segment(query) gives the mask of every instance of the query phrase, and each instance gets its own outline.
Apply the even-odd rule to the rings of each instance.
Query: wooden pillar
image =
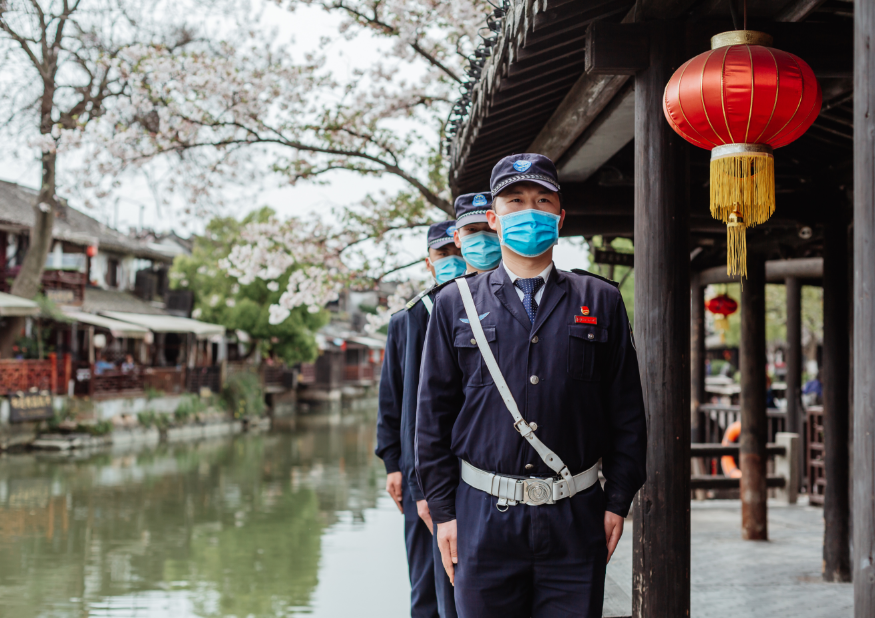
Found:
[[[875,380],[871,377],[875,363],[875,116],[872,112],[875,108],[875,3],[858,0],[854,4],[854,219],[854,398],[854,516],[853,520],[854,540],[853,552],[854,618],[871,618],[875,613]]]
[[[803,417],[804,411],[801,404],[802,351],[801,312],[801,283],[798,277],[789,277],[785,279],[786,297],[786,322],[787,354],[786,365],[787,369],[786,380],[787,407],[786,416],[786,431],[799,434],[801,439],[803,431]],[[800,447],[798,463],[800,480],[805,477],[805,449]]]
[[[739,439],[740,453],[742,517],[742,538],[748,540],[767,540],[766,443],[767,439],[766,392],[765,271],[764,256],[750,251],[747,256],[748,277],[742,284],[740,359],[741,387],[741,433]]]
[[[824,468],[826,483],[824,502],[824,516],[825,526],[823,552],[823,578],[830,582],[850,582],[848,474],[849,470],[848,431],[848,373],[849,369],[847,251],[847,224],[842,208],[837,208],[826,226],[824,242],[823,311],[823,366],[821,372],[823,389],[824,427]]]
[[[690,331],[691,343],[691,431],[692,441],[699,443],[705,442],[704,427],[700,422],[699,406],[707,402],[707,395],[705,389],[706,366],[705,357],[706,353],[705,342],[705,315],[704,296],[705,286],[701,286],[699,273],[694,273],[691,277],[691,327]]]
[[[636,76],[635,101],[635,331],[648,426],[647,480],[635,499],[633,522],[633,617],[688,617],[690,605],[690,345],[688,153],[686,143],[672,130],[662,115],[662,99],[666,82],[683,61],[681,32],[674,24],[652,24],[650,66]]]

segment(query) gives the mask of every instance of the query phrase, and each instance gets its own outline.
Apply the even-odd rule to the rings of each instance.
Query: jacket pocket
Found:
[[[608,340],[608,330],[597,325],[581,324],[579,325],[569,325],[568,360],[568,373],[572,379],[586,381],[596,381],[601,380],[600,361],[604,356],[603,351]]]
[[[490,385],[494,382],[480,351],[471,329],[456,334],[454,344],[457,350],[458,358],[467,386],[481,386]],[[498,347],[495,327],[484,327],[483,330],[494,357],[498,362]]]

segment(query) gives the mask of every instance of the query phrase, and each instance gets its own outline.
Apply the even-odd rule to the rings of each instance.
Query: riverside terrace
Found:
[[[875,356],[875,173],[875,119],[868,111],[875,103],[875,52],[868,42],[875,34],[874,3],[831,0],[765,0],[743,3],[723,0],[519,0],[505,3],[490,22],[493,33],[466,93],[449,121],[450,182],[456,195],[487,186],[492,165],[501,157],[514,152],[540,152],[557,162],[567,215],[563,235],[624,237],[634,240],[636,338],[649,420],[648,480],[636,499],[632,535],[632,614],[637,617],[683,616],[696,606],[705,582],[691,571],[705,551],[696,536],[696,521],[709,518],[694,509],[691,551],[691,443],[704,441],[700,410],[705,401],[703,290],[707,284],[731,280],[726,274],[727,227],[709,214],[709,152],[686,143],[669,125],[662,110],[668,81],[684,62],[708,50],[711,35],[744,28],[774,35],[774,47],[798,55],[810,65],[822,89],[823,105],[812,126],[793,143],[774,151],[776,211],[769,221],[747,230],[747,274],[741,298],[741,465],[743,476],[740,537],[777,541],[783,533],[767,507],[765,368],[765,282],[786,283],[789,356],[787,432],[802,434],[806,426],[798,396],[801,378],[800,285],[824,286],[823,390],[824,518],[822,553],[784,554],[787,563],[807,559],[806,573],[821,573],[826,581],[854,581],[854,617],[875,617],[875,383],[871,379]],[[739,540],[738,550],[719,555],[723,565],[735,558],[735,568],[722,568],[712,576],[730,584],[738,597],[754,595],[745,569],[766,550]],[[821,607],[824,616],[845,615],[840,608]],[[776,587],[773,596],[801,594]]]

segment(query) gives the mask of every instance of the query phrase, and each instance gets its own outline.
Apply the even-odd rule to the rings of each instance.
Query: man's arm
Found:
[[[412,498],[417,502],[424,501],[425,497],[420,488],[418,478],[416,477],[414,452],[416,420],[417,394],[419,389],[420,371],[426,332],[428,326],[429,316],[423,303],[419,302],[407,310],[405,351],[404,358],[404,384],[401,417],[401,450],[405,455],[402,466]]]
[[[436,300],[425,337],[416,415],[415,436],[416,470],[420,485],[426,497],[433,521],[438,524],[447,522],[455,519],[455,495],[459,480],[459,463],[451,448],[453,427],[464,400],[462,376],[452,338],[453,300],[458,297],[457,287],[451,285],[445,288]]]
[[[383,460],[388,474],[401,472],[401,406],[403,391],[403,345],[406,334],[406,310],[393,315],[390,320],[378,394],[377,446],[374,453]]]
[[[605,510],[625,518],[635,494],[646,479],[646,448],[647,444],[645,411],[636,351],[632,334],[622,298],[617,290],[617,302],[611,322],[609,341],[613,342],[607,379],[605,385],[605,394],[607,423],[611,435],[609,448],[603,457],[603,472],[606,479],[605,490],[607,503]]]

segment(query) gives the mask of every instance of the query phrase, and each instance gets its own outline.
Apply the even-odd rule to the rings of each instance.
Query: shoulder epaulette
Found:
[[[441,286],[435,285],[430,288],[428,288],[422,291],[406,303],[405,309],[409,310],[413,308],[424,297],[428,294],[435,290]]]
[[[602,276],[598,275],[582,269],[572,269],[571,272],[580,275],[588,276],[596,278],[601,280],[611,285],[616,288],[619,288],[619,283]]]

